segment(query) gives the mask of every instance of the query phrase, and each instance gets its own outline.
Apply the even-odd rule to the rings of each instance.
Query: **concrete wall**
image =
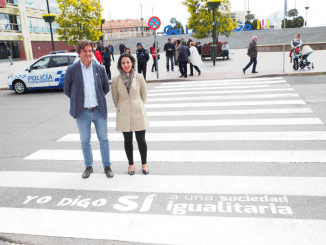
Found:
[[[230,49],[241,49],[248,48],[249,43],[250,43],[253,35],[258,36],[258,45],[278,44],[282,44],[284,43],[289,44],[293,40],[296,33],[300,33],[303,44],[307,42],[326,42],[326,27],[310,27],[308,28],[291,28],[284,30],[283,29],[279,30],[272,29],[268,30],[248,31],[232,32],[232,35],[230,37],[222,36],[219,37],[219,41],[226,41],[229,43]],[[117,55],[119,52],[118,48],[120,41],[124,41],[125,45],[131,48],[131,51],[134,55],[136,51],[136,43],[141,42],[145,48],[149,49],[152,45],[154,41],[154,37],[142,37],[138,38],[134,38],[112,41],[116,51],[115,52]],[[180,39],[182,37],[186,40],[192,35],[173,35],[169,36],[158,36],[157,40],[162,53],[164,45],[167,41],[168,37]],[[195,41],[199,41],[203,44],[205,43],[212,42],[212,38],[208,38],[200,40],[192,38]],[[105,41],[104,45],[108,45],[110,41]]]

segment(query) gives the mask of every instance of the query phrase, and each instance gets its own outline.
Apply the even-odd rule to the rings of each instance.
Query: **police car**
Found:
[[[63,89],[64,85],[64,77],[68,66],[78,61],[79,57],[76,52],[70,53],[66,51],[55,51],[47,55],[42,57],[37,60],[31,65],[24,69],[19,70],[8,76],[8,85],[10,90],[14,90],[16,93],[21,94],[25,93],[29,90],[42,89]],[[93,55],[93,60],[99,64],[99,63]]]

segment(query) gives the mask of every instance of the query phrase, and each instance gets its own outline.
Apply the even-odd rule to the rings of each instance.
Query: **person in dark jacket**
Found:
[[[122,40],[120,46],[119,44],[120,55],[124,53],[125,51],[126,46],[122,43],[124,42]]]
[[[171,62],[171,70],[174,71],[173,57],[174,57],[175,46],[172,42],[171,44],[171,38],[168,38],[168,44],[167,42],[164,46],[164,51],[166,51],[166,63],[167,71],[169,71],[169,59]]]
[[[106,72],[109,80],[111,80],[111,70],[110,72],[111,60],[110,49],[109,47],[105,47],[105,53],[104,51],[103,56]]]
[[[70,99],[70,115],[77,120],[76,121],[79,131],[81,142],[81,147],[84,159],[84,163],[86,168],[81,178],[88,178],[93,172],[93,157],[91,143],[91,124],[94,123],[100,146],[100,151],[105,174],[108,178],[112,178],[114,174],[111,168],[110,149],[108,138],[108,128],[107,115],[108,117],[106,95],[110,91],[110,87],[104,67],[92,61],[93,53],[93,48],[92,41],[88,40],[80,40],[77,45],[77,52],[80,58],[81,59],[68,67],[64,79],[64,92]]]
[[[245,68],[242,69],[244,74],[245,74],[245,71],[253,64],[252,74],[253,73],[259,73],[256,71],[257,59],[258,50],[257,47],[257,40],[258,40],[257,36],[253,36],[252,41],[249,45],[248,51],[247,54],[250,58],[250,61]]]
[[[110,49],[110,54],[112,55],[112,59],[114,62],[114,51],[115,51],[114,47],[110,42],[108,46]]]
[[[201,42],[196,42],[196,47],[198,51],[199,55],[201,55],[201,50],[202,46]]]
[[[12,51],[8,45],[7,49],[7,53],[9,61],[11,64],[12,65],[13,65],[12,58]]]
[[[187,77],[187,64],[189,60],[190,52],[189,48],[186,46],[186,42],[182,41],[184,42],[181,42],[181,45],[179,49],[178,64],[179,62],[179,69],[181,73],[180,79],[182,77],[188,78]]]
[[[187,43],[187,45],[190,49],[190,43],[193,42],[191,38],[189,36]]]
[[[143,75],[146,82],[146,75],[147,63],[149,59],[149,52],[145,49],[143,47],[141,43],[137,43],[137,51],[136,51],[138,66],[138,73],[143,73]]]

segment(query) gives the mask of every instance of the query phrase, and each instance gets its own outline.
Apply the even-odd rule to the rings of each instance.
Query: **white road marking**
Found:
[[[202,91],[182,92],[162,93],[148,93],[147,97],[148,96],[161,96],[180,95],[188,95],[207,94],[230,94],[245,93],[249,93],[276,92],[282,91],[286,92],[295,90],[292,88],[283,88],[271,89],[265,88],[267,89],[262,89],[242,90],[229,90],[223,91],[225,90],[215,91]]]
[[[249,95],[244,95],[224,96],[217,96],[191,97],[177,97],[157,98],[153,99],[151,98],[146,101],[148,102],[169,101],[187,101],[189,100],[193,101],[208,100],[231,100],[248,99],[252,99],[271,98],[294,98],[301,97],[297,94],[293,93],[288,93],[284,94],[269,94]]]
[[[326,188],[315,188],[326,186],[326,177],[292,177],[248,176],[195,176],[173,175],[134,175],[131,179],[128,174],[116,174],[112,180],[108,180],[104,173],[100,174],[93,173],[87,181],[81,178],[81,173],[32,172],[10,171],[4,171],[0,173],[0,187],[25,188],[32,188],[74,190],[102,191],[123,192],[185,193],[201,194],[239,194],[262,195],[287,195],[310,196],[326,196]],[[114,164],[112,167],[114,172]]]
[[[186,107],[184,108],[199,107],[217,107],[238,106],[259,105],[303,105],[307,103],[303,100],[274,100],[272,101],[246,101],[226,102],[220,102],[194,103],[175,103],[168,104],[170,103],[160,104],[147,104],[146,103],[145,108],[181,108]]]
[[[222,240],[224,245],[233,245],[237,244],[246,245],[260,244],[269,245],[291,244],[292,245],[305,245],[309,244],[318,245],[324,245],[326,238],[326,220],[314,220],[259,218],[231,217],[175,216],[169,215],[135,214],[76,211],[51,210],[39,209],[5,208],[0,208],[0,233],[13,233],[44,236],[77,238],[84,239],[98,239],[145,243],[191,245],[215,245]]]
[[[205,87],[187,88],[182,88],[168,89],[164,89],[150,90],[149,93],[172,92],[175,91],[197,91],[204,90],[208,91],[215,90],[223,90],[238,89],[242,89],[261,88],[271,88],[271,86],[269,85],[246,85],[244,86],[231,86],[233,87],[227,86],[217,86]],[[289,87],[289,85],[287,84],[281,84],[283,85],[278,85],[277,88],[282,88]],[[273,85],[273,88],[275,88],[275,85]]]
[[[323,125],[323,122],[318,118],[274,118],[270,119],[241,119],[219,120],[200,120],[166,121],[150,121],[150,127],[194,127],[217,126],[255,126],[278,125]],[[116,122],[108,122],[108,127],[112,128],[116,128]],[[94,127],[93,123],[91,127]]]
[[[282,151],[264,150],[248,150],[202,151],[156,151],[152,150],[148,152],[148,162],[155,162],[215,162],[269,162],[292,163],[296,162],[301,163],[326,163],[326,151],[320,150],[286,150]],[[24,158],[27,160],[56,160],[69,161],[84,160],[83,155],[81,150],[40,150]],[[127,160],[125,151],[110,150],[111,162],[122,161],[126,162]],[[94,161],[101,161],[100,150],[93,150],[93,157]],[[134,151],[134,157],[135,161],[140,161],[140,156],[138,151]]]
[[[232,110],[211,110],[189,111],[148,111],[147,114],[150,117],[155,117],[176,116],[199,116],[226,115],[241,115],[264,114],[290,114],[313,113],[313,111],[309,108],[286,108],[282,109],[254,109]],[[108,117],[112,118],[116,118],[116,113],[108,113]]]
[[[214,81],[208,82],[206,84],[206,82],[198,84],[194,84],[182,85],[184,84],[177,85],[169,84],[165,86],[158,86],[154,88],[155,90],[165,88],[163,89],[170,88],[180,88],[193,87],[197,87],[216,86],[218,85],[223,86],[227,86],[240,85],[244,85],[263,84],[279,84],[286,83],[286,81],[284,80],[279,80],[275,81],[266,81],[248,82],[238,82],[226,83],[220,84],[222,83]]]
[[[160,84],[160,86],[164,86],[177,85],[186,85],[197,84],[214,83],[227,84],[235,82],[235,83],[240,82],[247,82],[264,81],[268,81],[283,80],[283,77],[277,77],[273,78],[263,78],[249,79],[251,78],[245,79],[230,79],[212,80],[204,80],[185,82],[165,82]]]
[[[214,132],[192,133],[146,133],[146,141],[151,142],[194,142],[203,141],[201,142],[210,141],[326,141],[326,131],[289,131],[287,132]],[[67,134],[67,135],[57,140],[57,142],[80,142],[80,134]],[[116,133],[114,134],[109,134],[109,141],[124,141],[123,133]],[[98,141],[97,135],[92,133],[91,137],[91,141],[96,142]],[[136,141],[135,137],[133,141]]]

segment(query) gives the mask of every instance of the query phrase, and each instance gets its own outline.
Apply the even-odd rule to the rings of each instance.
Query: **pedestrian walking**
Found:
[[[114,47],[110,42],[108,46],[110,48],[110,52],[112,56],[112,61],[114,61],[114,51],[115,51]]]
[[[148,118],[144,104],[147,98],[147,93],[146,84],[144,78],[135,71],[135,58],[129,54],[125,53],[120,56],[118,63],[118,69],[121,74],[113,78],[112,87],[112,95],[114,104],[117,109],[116,120],[116,131],[122,131],[124,138],[124,146],[129,165],[128,170],[128,175],[134,175],[135,171],[133,155],[133,132],[135,132],[142,163],[142,170],[143,174],[149,174],[149,169],[147,163],[147,146],[145,136],[146,131],[149,127]]]
[[[9,61],[11,64],[12,65],[13,65],[12,56],[12,51],[8,45],[7,49],[7,53]]]
[[[103,65],[103,58],[101,52],[101,48],[99,45],[96,49],[96,50],[94,54],[96,58],[101,65]]]
[[[190,45],[191,46],[190,51],[190,75],[188,76],[193,76],[193,68],[195,68],[198,73],[198,76],[202,75],[201,74],[201,72],[198,66],[202,65],[203,63],[196,47],[194,42],[191,42]]]
[[[187,78],[187,64],[189,60],[190,52],[189,48],[187,47],[185,41],[181,42],[181,45],[179,49],[179,54],[178,58],[179,68],[181,74],[180,78],[183,77]]]
[[[178,65],[178,61],[177,63],[179,52],[180,44],[180,40],[174,39],[175,50],[174,53],[174,64],[177,65]]]
[[[126,47],[125,49],[125,53],[127,53],[131,55],[132,55],[130,48]]]
[[[190,43],[193,42],[191,38],[192,37],[189,37],[187,43],[187,45],[190,49]]]
[[[201,42],[196,42],[196,47],[199,54],[200,56],[202,52],[202,46]]]
[[[171,70],[174,71],[173,57],[174,55],[175,47],[173,43],[171,43],[171,38],[168,38],[168,44],[167,42],[164,46],[164,51],[166,51],[166,66],[168,73],[169,71],[169,59],[171,63]]]
[[[119,46],[120,54],[120,55],[124,53],[125,51],[126,46],[122,43],[124,42],[122,40]]]
[[[110,148],[108,138],[107,113],[107,105],[105,96],[110,90],[108,79],[104,67],[92,61],[93,51],[93,46],[91,41],[87,40],[80,40],[77,45],[77,52],[80,58],[79,61],[69,66],[64,77],[64,92],[70,99],[70,115],[77,120],[76,121],[79,131],[81,142],[81,147],[84,159],[84,163],[86,168],[81,178],[88,178],[93,171],[93,160],[91,142],[91,123],[94,123],[100,146],[100,150],[105,174],[108,178],[112,178],[114,174],[111,168],[110,153]]]
[[[252,42],[249,45],[248,51],[247,54],[250,58],[250,61],[245,68],[242,69],[244,74],[245,74],[246,70],[253,64],[252,74],[253,73],[259,73],[256,71],[257,59],[258,52],[257,45],[257,40],[258,40],[257,36],[253,36],[252,38]]]
[[[157,42],[156,46],[156,52],[155,49],[155,42],[154,42],[152,47],[151,47],[150,51],[151,55],[152,53],[153,63],[151,71],[154,72],[154,67],[156,72],[157,71],[156,56],[157,53],[158,55],[158,59],[160,58],[158,44]]]
[[[223,60],[225,60],[225,56],[226,56],[228,60],[229,58],[229,46],[227,42],[225,41],[226,42],[222,42],[222,46],[221,48],[222,52]]]
[[[110,49],[109,47],[105,47],[105,51],[103,55],[104,63],[106,71],[108,78],[108,80],[111,80],[111,70],[110,72],[111,60]]]
[[[143,48],[142,44],[141,43],[137,43],[137,51],[136,51],[138,67],[138,73],[143,73],[143,75],[146,82],[146,75],[147,63],[149,59],[149,54],[147,50]]]
[[[300,34],[296,34],[294,40],[291,41],[291,48],[292,48],[290,52],[290,56],[291,60],[291,63],[293,58],[293,60],[295,65],[298,65],[298,59],[296,55],[301,51],[302,42],[300,38]]]

